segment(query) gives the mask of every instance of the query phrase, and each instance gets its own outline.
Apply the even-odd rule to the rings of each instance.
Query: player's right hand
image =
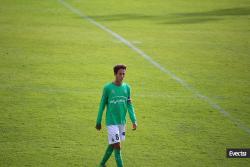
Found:
[[[96,127],[95,127],[99,132],[101,129],[101,124],[96,124]]]

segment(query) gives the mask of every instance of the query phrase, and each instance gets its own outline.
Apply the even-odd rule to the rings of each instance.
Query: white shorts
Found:
[[[108,135],[108,140],[109,144],[112,144],[120,142],[124,140],[125,140],[125,125],[109,125],[108,127],[107,125]]]

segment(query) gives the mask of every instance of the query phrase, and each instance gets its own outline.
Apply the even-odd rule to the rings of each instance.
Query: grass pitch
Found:
[[[250,67],[249,48],[250,34],[249,27],[250,3],[246,0],[205,0],[201,1],[195,0],[164,1],[134,0],[119,1],[115,0],[94,0],[88,1],[70,0],[66,2],[108,28],[121,35],[149,55],[157,62],[184,80],[202,94],[208,97],[230,114],[233,120],[229,119],[205,101],[198,97],[160,70],[119,41],[81,17],[73,13],[56,0],[45,0],[41,1],[29,0],[1,0],[0,11],[0,152],[0,166],[6,167],[13,166],[61,166],[84,166],[89,167],[98,165],[107,145],[107,138],[106,127],[100,133],[94,129],[102,88],[105,83],[113,80],[112,68],[114,64],[123,63],[129,65],[125,81],[131,85],[133,93],[132,97],[138,119],[139,127],[135,132],[131,130],[131,123],[128,119],[126,140],[122,145],[122,149],[124,164],[129,167],[174,166],[246,166],[250,163],[250,159],[226,159],[226,148],[250,148],[250,134],[239,126],[238,122],[250,129]],[[107,166],[116,166],[112,156]]]

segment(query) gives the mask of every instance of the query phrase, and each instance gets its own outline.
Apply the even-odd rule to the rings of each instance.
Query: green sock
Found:
[[[121,154],[121,150],[119,149],[114,149],[116,162],[117,163],[117,167],[123,167],[123,163]]]
[[[108,145],[107,149],[106,150],[105,154],[101,162],[101,165],[105,165],[105,164],[110,157],[113,151],[113,149],[112,145]]]

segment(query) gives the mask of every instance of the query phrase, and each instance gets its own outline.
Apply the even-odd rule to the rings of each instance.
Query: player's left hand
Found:
[[[101,129],[101,124],[96,124],[96,127],[95,127],[99,132]]]
[[[133,126],[132,130],[136,130],[137,128],[137,124],[135,123],[133,123]]]

